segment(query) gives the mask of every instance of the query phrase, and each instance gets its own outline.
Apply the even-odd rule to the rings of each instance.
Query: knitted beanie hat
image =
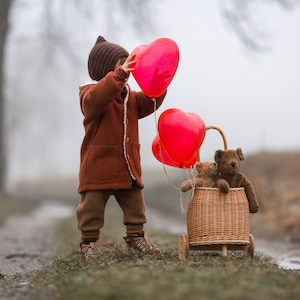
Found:
[[[88,69],[90,77],[94,80],[98,81],[105,76],[108,72],[113,71],[118,60],[123,57],[128,57],[129,53],[125,49],[118,45],[106,41],[104,37],[99,36],[95,44],[90,52],[88,60]]]

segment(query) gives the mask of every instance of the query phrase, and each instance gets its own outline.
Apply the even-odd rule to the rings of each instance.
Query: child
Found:
[[[106,41],[103,37],[99,36],[89,55],[88,62],[88,69],[90,77],[96,81],[81,86],[79,91],[81,110],[84,116],[84,123],[85,134],[81,148],[81,156],[78,191],[81,195],[81,200],[77,208],[78,227],[81,232],[81,254],[84,259],[88,259],[100,250],[100,245],[99,241],[100,231],[104,224],[104,212],[106,204],[110,196],[114,196],[123,212],[123,221],[126,228],[126,236],[124,237],[129,249],[133,249],[139,252],[148,254],[159,253],[160,249],[152,244],[144,234],[144,223],[146,223],[145,205],[142,190],[144,186],[141,178],[140,151],[138,132],[138,119],[145,117],[154,112],[154,101],[141,92],[132,91],[127,84],[127,80],[135,62],[125,49],[118,45]],[[162,103],[166,94],[166,90],[161,96],[156,98],[157,109]]]

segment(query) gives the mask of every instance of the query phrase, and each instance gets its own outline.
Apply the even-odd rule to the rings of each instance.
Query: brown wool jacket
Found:
[[[85,134],[81,148],[80,159],[79,183],[78,192],[81,193],[90,190],[115,189],[128,189],[132,187],[132,177],[140,188],[144,187],[141,177],[140,152],[140,148],[138,132],[138,119],[145,117],[154,112],[154,101],[141,92],[131,91],[128,86],[128,100],[126,106],[121,95],[121,92],[128,76],[120,66],[113,71],[108,73],[104,78],[97,82],[80,86],[79,91],[81,110],[84,116],[84,123]],[[167,92],[156,98],[156,108],[159,108],[163,101]],[[123,121],[126,114],[126,122]],[[126,129],[126,137],[123,136]]]

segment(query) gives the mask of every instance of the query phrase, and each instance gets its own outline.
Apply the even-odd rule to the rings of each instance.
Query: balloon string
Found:
[[[181,212],[182,214],[186,211],[185,210],[183,206],[183,193],[180,189],[180,204]]]
[[[164,172],[169,182],[169,183],[174,189],[179,190],[181,189],[175,185],[174,184],[171,180],[171,179],[168,174],[166,168],[162,155],[162,147],[160,141],[160,139],[158,144],[159,146],[159,152],[161,157],[161,161],[163,165]],[[159,138],[158,124],[157,119],[157,105],[156,100],[157,99],[153,98],[152,99],[154,103],[154,113],[156,129],[156,133]]]
[[[191,167],[190,168],[191,178],[190,178],[188,170],[186,168],[186,175],[188,179],[190,182],[192,188],[192,192],[190,198],[191,199],[193,198],[195,191],[196,185],[196,181],[194,180],[196,176],[193,171],[195,170]],[[182,191],[181,190],[180,196],[180,200],[181,212],[184,213],[185,211],[183,205],[182,195],[183,195]]]
[[[187,170],[186,169],[186,174],[189,181],[191,185],[192,189],[191,197],[190,197],[191,199],[194,195],[195,190],[196,186],[196,182],[195,180],[196,174],[194,174],[194,172],[192,171],[194,171],[192,167],[190,167],[191,178],[190,179],[189,174]]]
[[[163,165],[163,169],[166,176],[170,185],[176,190],[179,190],[180,192],[180,203],[181,213],[184,213],[185,211],[183,204],[183,193],[180,188],[181,187],[177,187],[172,181],[168,173],[167,172],[166,166],[163,159],[162,154],[162,147],[160,141],[160,139],[158,144],[159,146],[159,152],[161,157],[161,161]],[[194,168],[190,167],[190,171],[192,178],[189,177],[188,170],[186,169],[187,178],[191,181],[192,191],[191,199],[193,197],[195,190],[195,181],[191,180],[194,178],[195,178],[195,174],[193,173],[193,169]],[[156,129],[156,133],[159,138],[158,124],[157,119],[157,106],[156,99],[154,98],[152,98],[154,105],[154,114]]]

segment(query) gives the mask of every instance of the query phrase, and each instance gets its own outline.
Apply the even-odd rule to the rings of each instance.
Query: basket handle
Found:
[[[223,140],[224,151],[228,149],[227,142],[224,132],[218,127],[216,126],[211,125],[213,126],[208,126],[206,127],[206,131],[209,130],[213,129],[218,131],[220,134]],[[197,161],[200,162],[200,147],[197,154]]]

